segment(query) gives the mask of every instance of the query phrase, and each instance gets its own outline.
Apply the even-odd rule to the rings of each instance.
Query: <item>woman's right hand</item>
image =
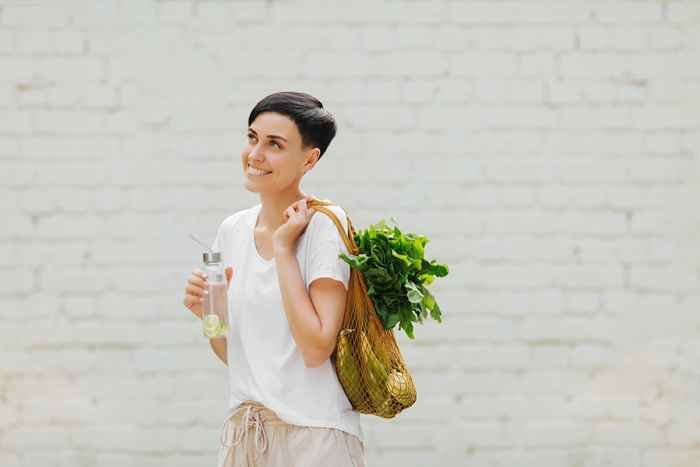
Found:
[[[194,315],[201,319],[202,313],[202,305],[204,294],[208,287],[208,286],[204,272],[199,269],[194,269],[187,282],[185,290],[185,297],[183,303]],[[230,284],[233,273],[233,268],[229,266],[230,267],[225,268],[225,273],[227,281],[227,290]]]

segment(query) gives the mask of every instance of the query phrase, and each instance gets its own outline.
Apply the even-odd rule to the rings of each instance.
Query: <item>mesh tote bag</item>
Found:
[[[400,412],[414,404],[416,400],[416,389],[411,375],[401,354],[392,329],[385,329],[376,312],[373,301],[368,294],[366,282],[362,272],[351,267],[349,284],[343,321],[335,349],[330,357],[339,381],[354,409],[361,413],[388,418],[392,418]],[[360,252],[355,240],[356,233],[350,218],[346,216],[348,228],[346,233],[338,217],[327,206],[336,204],[329,200],[313,199],[308,202],[309,207],[330,217],[336,225],[340,235],[351,255],[357,256]]]

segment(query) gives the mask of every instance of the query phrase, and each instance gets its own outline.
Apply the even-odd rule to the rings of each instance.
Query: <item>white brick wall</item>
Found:
[[[5,222],[0,235],[0,466],[213,466],[226,401],[226,373],[181,301],[185,281],[201,252],[186,236],[193,231],[210,240],[222,218],[259,200],[243,189],[237,163],[248,113],[257,100],[276,90],[303,90],[318,96],[339,119],[340,130],[327,155],[304,182],[304,190],[342,203],[358,228],[393,215],[404,229],[429,235],[428,255],[450,265],[450,275],[432,286],[445,313],[445,322],[416,327],[416,342],[396,334],[418,385],[418,403],[392,420],[363,416],[370,466],[570,467],[695,467],[700,464],[700,381],[696,367],[700,358],[700,99],[700,2],[696,0],[570,0],[333,2],[276,2],[224,0],[99,1],[0,0],[0,206]]]

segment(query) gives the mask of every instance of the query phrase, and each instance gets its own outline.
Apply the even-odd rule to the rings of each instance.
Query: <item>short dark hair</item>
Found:
[[[337,131],[337,125],[333,115],[324,108],[321,101],[309,94],[302,92],[285,91],[271,94],[259,101],[252,110],[249,116],[248,125],[252,124],[260,113],[270,111],[285,115],[292,119],[295,123],[301,136],[301,142],[302,148],[318,147],[320,151],[319,160],[324,154]]]

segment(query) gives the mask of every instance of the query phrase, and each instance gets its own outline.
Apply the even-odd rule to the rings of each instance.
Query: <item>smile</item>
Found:
[[[261,171],[249,166],[246,172],[248,175],[260,177],[263,176],[268,175],[272,172],[267,172]]]

